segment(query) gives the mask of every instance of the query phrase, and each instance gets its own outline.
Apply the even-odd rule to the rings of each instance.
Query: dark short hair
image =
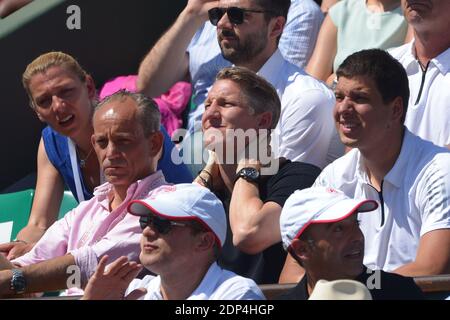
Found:
[[[291,3],[291,0],[254,0],[257,5],[265,10],[269,11],[266,15],[266,19],[277,16],[283,16],[286,20]]]
[[[230,80],[239,85],[242,93],[245,98],[249,108],[257,115],[267,112],[271,112],[272,116],[272,122],[271,129],[274,129],[277,125],[280,116],[281,108],[281,103],[276,90],[269,82],[254,72],[244,67],[228,67],[221,70],[216,76],[216,80]]]
[[[190,220],[189,219],[188,224],[189,225],[191,230],[191,234],[195,236],[196,235],[200,233],[211,232],[211,231],[199,222],[195,220]],[[221,250],[220,246],[216,240],[213,246],[213,258],[212,262],[216,261],[218,260],[220,256]]]
[[[118,100],[122,101],[128,98],[132,99],[136,103],[138,112],[137,113],[138,119],[142,126],[145,138],[146,137],[150,136],[151,133],[156,132],[160,130],[161,117],[160,112],[158,106],[154,100],[149,98],[142,94],[138,93],[133,93],[122,89],[106,97],[95,107],[95,113],[105,105]]]
[[[374,81],[382,97],[384,103],[388,103],[400,96],[402,99],[404,112],[402,118],[403,123],[405,119],[410,95],[408,79],[406,72],[402,65],[386,51],[378,49],[364,50],[354,53],[347,57],[339,67],[336,72],[338,79],[342,77],[350,79],[359,76],[366,76]]]

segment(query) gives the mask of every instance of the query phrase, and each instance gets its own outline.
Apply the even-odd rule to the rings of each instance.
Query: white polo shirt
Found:
[[[265,300],[265,297],[257,285],[253,280],[239,276],[232,272],[221,268],[215,263],[213,263],[198,287],[194,291],[186,300]],[[152,276],[148,275],[141,279],[136,279],[131,282],[127,290],[125,295],[127,295],[137,288],[146,288],[147,292],[145,296],[140,298],[140,300],[163,300],[160,290],[161,280],[160,276]]]
[[[384,178],[382,192],[378,193],[371,185],[364,166],[358,149],[354,149],[344,156],[327,166],[315,182],[314,186],[327,186],[341,190],[350,197],[376,200],[381,205],[376,211],[359,214],[361,229],[365,237],[365,249],[364,264],[371,269],[381,269],[385,271],[391,271],[415,260],[420,237],[433,230],[450,228],[450,151],[444,148],[439,147],[414,135],[406,129],[402,148],[399,156],[393,167]]]
[[[340,141],[334,124],[333,111],[335,100],[333,92],[323,83],[306,74],[303,70],[285,60],[278,49],[257,73],[264,78],[274,86],[281,100],[281,112],[278,124],[272,136],[272,150],[280,152],[275,156],[281,156],[293,161],[299,161],[309,163],[322,168],[344,154],[344,147]]]
[[[409,129],[413,133],[440,146],[450,145],[450,48],[431,60],[424,75],[419,64],[415,56],[415,50],[412,42],[401,47],[390,50],[390,54],[394,56],[404,67],[407,73],[410,87],[410,96],[407,114],[405,124]],[[420,89],[423,83],[423,87],[419,98]]]

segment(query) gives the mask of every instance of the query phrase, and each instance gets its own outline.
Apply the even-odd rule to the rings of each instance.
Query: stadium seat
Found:
[[[23,191],[4,194],[0,194],[0,243],[9,241],[14,239],[19,231],[27,224],[34,196],[34,189],[29,189]]]
[[[31,210],[35,191],[31,188],[26,190],[12,193],[0,194],[0,243],[7,242],[15,239],[19,231],[27,224]],[[70,191],[65,191],[63,197],[58,215],[58,219],[61,219],[69,211],[78,205],[76,200]]]
[[[58,219],[60,219],[68,212],[77,206],[78,204],[77,200],[76,200],[71,192],[66,190],[64,193],[59,212]]]

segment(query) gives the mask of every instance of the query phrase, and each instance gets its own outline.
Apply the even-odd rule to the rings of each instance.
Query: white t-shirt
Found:
[[[239,276],[232,272],[221,268],[215,263],[213,263],[200,284],[186,300],[265,300],[265,297],[257,285],[253,280]],[[142,300],[163,300],[160,290],[161,279],[160,276],[146,276],[142,279],[136,279],[131,282],[127,290],[125,296],[134,290],[140,288],[146,288],[147,294],[139,299]]]
[[[381,269],[385,271],[391,271],[415,260],[420,237],[433,230],[450,228],[450,151],[422,139],[405,130],[405,136],[400,154],[393,167],[384,178],[380,195],[371,184],[365,170],[359,150],[355,149],[326,167],[313,186],[326,186],[341,190],[350,197],[358,199],[372,199],[378,201],[380,207],[375,211],[359,214],[361,229],[365,237],[365,249],[364,264],[371,269]]]
[[[408,76],[410,91],[410,96],[405,123],[409,130],[415,134],[440,146],[450,145],[450,48],[431,60],[425,74],[422,92],[418,100],[423,78],[423,73],[419,64],[415,56],[415,50],[412,42],[391,50],[390,54],[396,58],[402,64],[406,71]]]

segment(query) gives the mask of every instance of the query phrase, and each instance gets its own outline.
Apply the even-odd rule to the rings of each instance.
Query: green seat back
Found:
[[[18,232],[24,227],[25,227],[28,221],[34,195],[34,189],[29,189],[23,191],[4,194],[0,194],[0,229],[3,234],[0,236],[2,240],[7,240],[8,236],[5,232],[10,232],[9,240],[15,239]],[[12,231],[9,226],[12,222]]]
[[[78,202],[77,201],[73,195],[71,191],[65,191],[63,197],[60,208],[58,218],[59,219],[63,218],[65,214],[77,206],[78,206]]]

